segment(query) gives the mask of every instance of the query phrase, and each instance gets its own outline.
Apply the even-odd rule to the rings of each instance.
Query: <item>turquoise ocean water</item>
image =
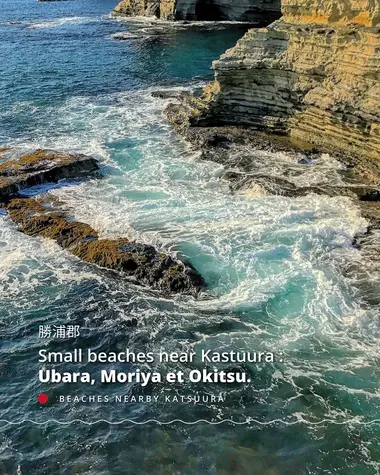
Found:
[[[51,242],[21,235],[5,215],[0,216],[0,473],[36,475],[75,474],[101,475],[170,474],[248,474],[273,475],[324,474],[365,475],[380,473],[379,311],[366,305],[351,279],[345,278],[344,267],[361,259],[351,244],[354,234],[366,225],[349,199],[309,195],[301,198],[268,197],[259,189],[234,195],[220,178],[222,166],[204,161],[174,134],[162,115],[167,101],[151,97],[154,90],[198,87],[211,77],[210,63],[243,34],[231,25],[196,28],[192,26],[168,28],[163,34],[161,24],[121,22],[107,16],[117,2],[107,0],[38,3],[33,0],[0,1],[0,144],[26,150],[42,147],[87,153],[99,159],[105,179],[56,187],[49,192],[60,198],[73,216],[92,225],[104,237],[129,236],[189,259],[208,282],[208,295],[198,300],[179,296],[168,299],[81,262]],[[283,361],[265,365],[234,364],[251,376],[252,382],[245,386],[205,385],[119,385],[95,386],[45,385],[38,382],[38,351],[42,346],[54,352],[87,347],[97,351],[185,351],[207,349],[218,351],[270,351],[283,354]],[[294,181],[307,184],[323,181],[339,182],[340,165],[328,156],[305,170],[286,154],[246,151],[266,173],[281,174],[284,169],[292,170]],[[173,404],[55,404],[55,396],[82,394],[108,395],[223,394],[225,403]],[[75,341],[41,341],[38,337],[39,325],[81,325],[81,336]],[[151,369],[164,372],[202,367],[197,364],[152,365]],[[152,418],[165,423],[179,418],[186,423],[135,425],[123,419],[142,423]],[[43,408],[37,404],[36,395],[48,391],[52,403]],[[112,35],[126,29],[131,35],[124,41],[116,41]],[[137,326],[129,325],[132,318],[137,318]]]

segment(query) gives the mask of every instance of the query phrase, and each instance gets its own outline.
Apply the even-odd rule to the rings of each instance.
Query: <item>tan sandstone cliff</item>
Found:
[[[272,132],[284,134],[316,145],[380,159],[380,0],[282,0],[283,17],[266,28],[252,29],[230,50],[214,63],[215,81],[206,87],[204,98],[191,106],[190,121],[191,125],[209,125],[242,124]]]
[[[155,16],[162,19],[169,20],[187,20],[194,21],[198,20],[211,21],[229,20],[236,21],[244,21],[259,25],[266,25],[279,18],[280,14],[280,0],[122,0],[114,11],[114,15],[125,16]]]

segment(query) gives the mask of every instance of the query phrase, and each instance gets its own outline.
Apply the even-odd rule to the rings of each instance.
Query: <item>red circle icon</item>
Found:
[[[48,402],[48,398],[49,399],[47,394],[43,393],[39,395],[37,399],[40,404],[46,404]]]

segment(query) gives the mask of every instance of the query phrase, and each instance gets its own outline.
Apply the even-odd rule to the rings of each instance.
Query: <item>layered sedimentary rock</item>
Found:
[[[122,0],[114,10],[114,14],[125,16],[155,16],[162,19],[171,20],[210,21],[221,21],[225,20],[238,21],[245,21],[257,25],[266,25],[280,17],[280,0]]]
[[[332,150],[341,150],[362,156],[380,158],[380,4],[378,0],[337,0],[333,2],[318,0],[282,0],[283,17],[266,28],[252,29],[230,50],[214,63],[215,81],[206,88],[203,98],[195,101],[187,112],[190,125],[246,125],[278,134],[282,134]],[[178,116],[185,114],[178,109]]]
[[[122,0],[117,6],[114,10],[113,14],[121,16],[160,16],[160,1],[154,0]],[[171,2],[164,2],[167,3],[173,3]]]
[[[332,24],[342,25],[353,24],[365,26],[377,26],[380,22],[380,4],[378,0],[285,0],[281,0],[282,10],[285,21],[292,23],[307,23]]]

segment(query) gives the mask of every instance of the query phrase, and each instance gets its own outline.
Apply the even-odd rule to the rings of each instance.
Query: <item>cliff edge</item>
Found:
[[[177,109],[177,118],[172,109],[171,117],[177,125],[186,116],[189,125],[206,126],[233,125],[246,125],[266,132],[285,135],[332,151],[336,150],[367,157],[380,159],[380,0],[282,0],[283,17],[266,28],[249,30],[239,42],[213,63],[215,81],[206,87],[202,98],[193,101],[186,111]]]

